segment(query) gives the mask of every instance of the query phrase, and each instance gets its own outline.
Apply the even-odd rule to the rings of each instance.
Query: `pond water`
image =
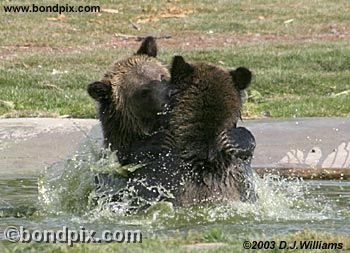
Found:
[[[72,229],[82,226],[86,229],[92,229],[96,231],[121,229],[139,229],[145,234],[164,236],[168,237],[176,233],[186,233],[191,230],[198,231],[205,231],[209,229],[219,229],[225,235],[237,238],[244,238],[250,235],[264,235],[270,237],[308,229],[335,234],[350,234],[350,181],[305,181],[298,179],[285,179],[270,175],[261,178],[255,177],[259,199],[256,204],[235,203],[202,207],[182,208],[174,208],[169,204],[156,204],[147,211],[140,214],[127,216],[122,213],[111,212],[108,207],[101,205],[90,207],[90,194],[92,187],[92,172],[106,166],[111,159],[102,163],[96,161],[96,150],[86,146],[78,154],[67,160],[49,167],[40,177],[36,176],[23,178],[0,178],[0,228],[4,229],[8,226],[23,226],[28,229],[61,229],[66,226]],[[0,232],[0,241],[5,239]]]

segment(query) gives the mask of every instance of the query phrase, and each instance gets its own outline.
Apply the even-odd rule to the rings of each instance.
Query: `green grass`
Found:
[[[341,250],[321,250],[323,252],[345,252],[350,249],[350,236],[331,235],[308,230],[303,231],[276,238],[269,238],[258,236],[250,238],[241,238],[229,237],[222,235],[220,231],[216,230],[212,230],[202,234],[196,233],[190,233],[186,236],[176,236],[170,239],[154,238],[144,239],[142,243],[128,243],[78,244],[74,244],[72,248],[64,244],[40,243],[16,243],[0,242],[4,253],[26,253],[30,252],[71,253],[116,252],[148,252],[152,253],[163,252],[214,252],[221,253],[244,252],[265,252],[269,253],[278,252],[287,252],[304,253],[320,251],[319,250],[313,251],[309,249],[305,250],[301,249],[289,250],[279,249],[280,241],[286,241],[289,245],[293,245],[294,241],[320,241],[329,243],[331,242],[343,244]],[[244,250],[242,242],[247,241],[275,241],[276,245],[274,249],[248,250]],[[196,244],[201,244],[201,248],[194,248]]]
[[[350,98],[349,93],[340,94],[350,89],[350,44],[345,42],[318,42],[301,44],[287,43],[270,43],[206,49],[184,50],[180,52],[187,59],[193,61],[207,61],[229,68],[240,66],[248,66],[254,71],[254,79],[248,93],[248,98],[244,108],[244,117],[260,117],[267,112],[273,117],[338,116],[350,116]],[[92,81],[99,79],[107,67],[114,59],[132,54],[132,50],[110,49],[100,49],[81,52],[57,53],[21,53],[17,56],[2,63],[0,67],[0,100],[11,102],[13,106],[0,105],[0,113],[5,116],[57,116],[68,115],[74,117],[95,117],[95,107],[93,102],[86,93],[86,86]],[[170,49],[165,49],[160,51],[160,57],[164,62],[169,63],[174,50]]]
[[[152,34],[157,35],[170,34],[176,42],[162,40],[160,56],[165,63],[170,64],[173,53],[181,53],[189,60],[210,62],[228,67],[246,66],[252,69],[255,75],[244,109],[244,117],[260,117],[267,114],[273,117],[350,116],[350,43],[342,37],[350,35],[350,2],[346,0],[333,1],[319,0],[284,1],[270,0],[231,1],[227,0],[213,1],[191,1],[183,0],[166,2],[155,0],[140,3],[139,1],[105,1],[91,2],[71,1],[69,5],[99,5],[104,9],[115,9],[119,13],[66,13],[57,20],[58,13],[4,13],[3,5],[32,5],[33,1],[2,1],[0,5],[0,92],[0,117],[48,116],[53,117],[66,116],[87,118],[95,117],[95,107],[85,90],[88,83],[101,77],[107,66],[116,59],[130,55],[137,47],[134,41],[128,48],[115,46],[123,43],[115,37],[115,33],[142,35]],[[203,43],[197,42],[196,47],[191,48],[191,37],[202,38]],[[52,5],[58,2],[38,0],[35,5]],[[184,49],[176,46],[186,38],[190,44]],[[236,43],[225,42],[227,38],[233,39]],[[140,30],[133,28],[132,23],[136,24]]]
[[[85,91],[87,84],[101,76],[102,70],[98,65],[98,58],[90,54],[65,54],[61,55],[57,54],[35,54],[26,54],[19,58],[6,62],[0,69],[0,100],[10,101],[15,104],[14,108],[7,108],[8,113],[21,116],[31,116],[32,114],[57,115],[69,115],[75,117],[93,117],[95,114],[95,107]]]
[[[101,1],[69,1],[69,5],[98,5],[102,8],[118,10],[118,13],[64,13],[65,19],[58,21],[47,19],[57,17],[55,13],[5,13],[2,7],[0,11],[0,26],[5,28],[0,30],[0,44],[7,45],[19,45],[28,44],[41,46],[46,45],[57,47],[66,46],[76,47],[77,45],[106,42],[116,33],[138,34],[157,33],[198,33],[202,34],[208,32],[242,34],[252,33],[296,36],[308,34],[318,34],[330,31],[330,25],[335,25],[339,31],[349,28],[350,18],[348,14],[350,10],[350,3],[346,0],[331,1],[323,0],[299,1],[287,0],[283,1],[277,0],[251,0],[247,1],[227,0],[211,1],[207,0],[197,1],[180,0],[167,2],[156,0],[141,2],[136,0],[126,1],[99,0]],[[34,1],[25,0],[21,1],[2,1],[1,5],[9,5],[32,4]],[[56,0],[36,0],[35,5],[51,5],[58,4]],[[187,18],[162,18],[161,15],[168,14],[178,14],[181,13],[186,14]],[[130,22],[138,23],[140,30],[135,30]],[[149,17],[157,17],[153,21],[144,23]],[[294,19],[289,23],[284,21]]]
[[[210,61],[214,63],[223,62],[225,66],[249,66],[254,72],[255,77],[250,89],[245,112],[246,116],[259,116],[263,112],[269,112],[273,117],[316,116],[341,116],[350,115],[350,98],[349,94],[339,95],[339,93],[350,89],[350,51],[350,43],[335,43],[273,44],[251,45],[205,51],[195,51],[187,53],[190,59],[204,61]]]
[[[114,60],[131,55],[138,45],[133,41],[124,43],[115,37],[116,33],[136,35],[171,35],[173,41],[160,40],[160,59],[169,65],[174,53],[181,54],[189,61],[206,61],[228,68],[243,66],[249,67],[254,73],[254,80],[246,95],[243,117],[261,117],[265,115],[282,118],[316,116],[350,116],[350,42],[350,0],[331,1],[327,0],[250,0],[246,1],[228,0],[211,1],[207,0],[197,1],[182,0],[172,1],[114,1],[110,0],[90,1],[68,1],[72,5],[99,5],[103,8],[118,10],[118,13],[66,13],[58,19],[56,13],[4,13],[2,5],[33,4],[30,0],[16,1],[4,0],[0,4],[0,117],[56,117],[65,116],[85,118],[96,117],[95,105],[85,90],[89,83],[100,78],[105,70]],[[189,252],[185,246],[200,242],[224,243],[224,246],[209,252],[241,252],[244,238],[237,238],[233,235],[227,236],[214,230],[206,233],[166,238],[147,238],[140,244],[78,244],[73,247],[43,243],[15,244],[0,241],[0,252],[54,252],[58,253],[113,252]],[[327,235],[309,231],[300,233],[287,235],[273,240],[318,240],[343,242],[346,249],[350,250],[350,236]],[[49,5],[59,3],[55,0],[36,0],[35,4]],[[164,18],[163,15],[185,14],[185,17]],[[189,46],[182,47],[182,41],[189,41]],[[197,37],[197,43],[191,43],[191,37]],[[277,250],[264,250],[261,252],[282,252]],[[252,240],[265,239],[258,234],[259,238],[247,238]],[[134,29],[131,23],[137,24],[139,30]],[[311,252],[298,250],[291,252]],[[129,46],[117,47],[124,44]]]

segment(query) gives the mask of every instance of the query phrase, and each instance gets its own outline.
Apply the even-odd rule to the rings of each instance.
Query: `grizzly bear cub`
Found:
[[[174,57],[170,73],[156,58],[157,50],[154,38],[148,37],[142,43],[136,54],[126,59],[114,63],[101,80],[88,85],[88,93],[98,102],[99,114],[106,146],[117,152],[118,160],[122,165],[135,164],[143,165],[125,177],[125,183],[111,192],[109,186],[118,182],[121,175],[96,174],[96,189],[109,196],[107,201],[114,202],[113,207],[124,206],[127,201],[129,211],[139,210],[159,201],[170,201],[176,205],[182,206],[217,201],[221,202],[238,200],[254,202],[256,198],[253,184],[250,164],[255,146],[255,138],[246,128],[236,127],[242,105],[241,91],[249,86],[251,79],[251,72],[243,67],[228,71],[217,66],[204,63],[188,63],[180,56]]]
[[[117,61],[111,65],[104,75],[101,81],[92,82],[88,87],[88,92],[91,97],[96,100],[103,132],[105,147],[117,152],[117,155],[120,163],[125,164],[130,163],[134,158],[132,154],[136,143],[138,143],[139,149],[158,138],[153,136],[162,125],[162,112],[169,99],[166,81],[169,80],[169,73],[166,67],[162,65],[160,61],[156,59],[157,53],[157,46],[153,37],[147,37],[142,43],[136,54],[124,59]],[[139,150],[135,152],[142,153]]]
[[[171,68],[171,86],[177,90],[173,98],[169,129],[171,138],[169,143],[170,149],[178,150],[181,160],[187,164],[185,170],[182,174],[186,176],[184,185],[179,193],[178,202],[184,205],[203,202],[240,200],[245,201],[255,201],[256,197],[253,184],[250,163],[255,146],[255,140],[252,134],[246,129],[241,127],[236,128],[242,106],[241,93],[250,84],[252,76],[250,71],[243,67],[228,71],[217,66],[205,63],[188,63],[180,56],[175,56]]]

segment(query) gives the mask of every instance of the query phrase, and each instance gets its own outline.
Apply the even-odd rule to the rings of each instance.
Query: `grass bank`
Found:
[[[227,46],[222,48],[208,48],[191,50],[183,49],[178,50],[169,48],[161,49],[160,58],[166,63],[170,63],[172,55],[176,52],[184,55],[188,60],[211,62],[229,68],[240,66],[247,66],[254,71],[254,80],[246,95],[247,99],[244,108],[244,117],[260,117],[264,116],[279,117],[333,116],[350,116],[350,44],[346,42],[278,43],[265,43]],[[132,53],[133,49],[110,48],[106,49],[71,52],[59,52],[31,53],[23,52],[1,63],[0,70],[0,114],[4,117],[18,117],[41,116],[55,117],[64,116],[83,118],[95,117],[95,107],[93,102],[86,93],[86,86],[92,81],[99,79],[106,68],[115,59],[127,56]]]
[[[277,238],[267,238],[263,237],[257,238],[234,238],[234,236],[228,237],[222,234],[217,230],[213,230],[202,234],[196,233],[191,233],[185,237],[181,236],[165,239],[158,238],[148,239],[144,239],[142,243],[132,243],[86,244],[74,244],[72,248],[63,244],[29,243],[31,244],[0,242],[4,253],[26,253],[30,252],[59,253],[76,253],[111,252],[148,252],[152,253],[163,252],[210,252],[221,253],[244,252],[265,252],[270,253],[279,252],[283,253],[285,252],[306,253],[320,251],[325,252],[347,252],[350,248],[350,236],[333,235],[307,230],[284,236]],[[299,246],[299,242],[317,241],[323,243],[336,243],[341,249],[301,249],[300,246],[296,249],[285,249],[286,245],[293,248],[296,241]],[[246,241],[262,241],[275,242],[275,246],[269,246],[273,249],[244,249],[243,244]]]
[[[176,53],[184,54],[188,60],[201,60],[229,67],[244,65],[254,70],[255,78],[247,95],[248,99],[244,109],[244,117],[264,117],[350,116],[350,46],[348,42],[350,37],[350,4],[348,0],[332,1],[281,1],[275,0],[225,1],[172,1],[164,2],[155,0],[139,3],[139,1],[117,1],[103,0],[96,3],[73,1],[68,5],[99,5],[101,12],[97,13],[27,13],[13,13],[5,12],[4,6],[33,5],[32,1],[24,1],[3,1],[0,5],[0,97],[0,117],[73,117],[86,118],[95,117],[94,105],[85,90],[88,83],[101,77],[107,66],[116,59],[127,56],[134,51],[139,43],[133,36],[143,36],[151,34],[157,36],[169,35],[171,39],[163,39],[158,41],[161,48],[160,57],[166,63],[170,63],[172,55]],[[56,1],[45,1],[39,0],[34,3],[39,6],[56,5]]]

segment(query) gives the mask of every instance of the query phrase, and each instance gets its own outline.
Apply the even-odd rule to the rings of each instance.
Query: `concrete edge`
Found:
[[[350,180],[350,169],[332,168],[256,168],[256,167],[252,169],[261,177],[263,177],[266,175],[277,175],[281,177],[288,178],[292,177],[293,178],[299,178],[311,180]]]

